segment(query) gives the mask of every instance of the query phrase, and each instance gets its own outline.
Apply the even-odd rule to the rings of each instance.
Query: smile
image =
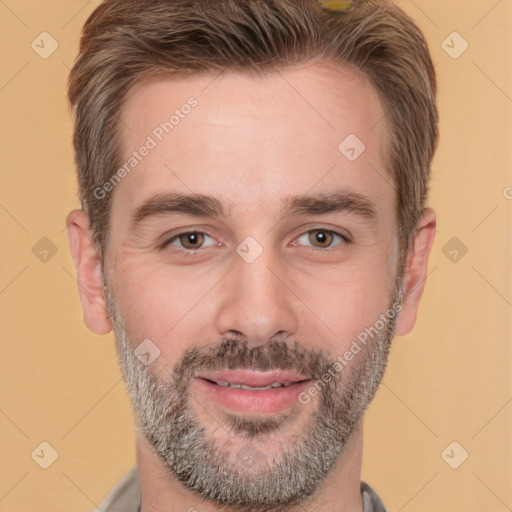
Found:
[[[312,380],[306,376],[286,371],[261,372],[250,370],[222,370],[214,372],[202,372],[197,375],[195,380],[200,396],[204,397],[205,403],[214,403],[224,409],[235,413],[272,414],[301,405],[299,401],[299,394],[305,390]]]

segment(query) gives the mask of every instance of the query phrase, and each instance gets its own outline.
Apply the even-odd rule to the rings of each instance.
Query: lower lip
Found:
[[[265,390],[248,390],[240,388],[228,387],[224,387],[202,378],[197,379],[200,390],[225,408],[233,412],[252,413],[275,413],[294,406],[299,402],[299,395],[306,390],[311,381],[305,381],[292,384],[286,387],[272,388]]]

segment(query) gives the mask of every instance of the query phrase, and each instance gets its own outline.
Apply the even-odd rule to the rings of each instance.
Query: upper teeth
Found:
[[[254,387],[236,383],[230,383],[226,381],[219,380],[215,382],[222,387],[231,387],[244,389],[249,390],[265,390],[273,388],[282,387],[286,387],[291,385],[291,382],[287,382],[281,383],[276,382],[264,387]]]

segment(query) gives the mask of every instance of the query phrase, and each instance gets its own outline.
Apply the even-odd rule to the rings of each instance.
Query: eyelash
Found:
[[[180,232],[174,235],[160,246],[161,250],[172,244],[173,240],[179,239],[180,236],[188,234],[203,234],[213,238],[208,232],[197,230],[185,230],[187,231]],[[344,244],[349,244],[353,242],[347,237],[333,230],[321,227],[317,227],[309,230],[302,234],[299,238],[312,232],[316,231],[320,231],[331,234],[340,238]],[[306,247],[306,249],[313,253],[321,252],[324,253],[332,252],[334,248],[324,248]],[[178,250],[183,252],[186,255],[193,255],[204,251],[204,249],[194,249],[178,248]]]

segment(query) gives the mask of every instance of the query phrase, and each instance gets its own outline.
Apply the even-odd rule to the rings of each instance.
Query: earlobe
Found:
[[[436,225],[436,216],[434,211],[430,208],[426,208],[423,212],[418,222],[416,234],[412,241],[407,259],[403,282],[403,298],[402,307],[396,324],[395,331],[395,335],[404,335],[412,331],[415,324],[420,301],[425,285],[427,274],[429,258],[435,237]]]
[[[105,334],[111,331],[112,325],[107,310],[103,287],[100,255],[94,243],[87,215],[83,210],[73,210],[68,215],[66,220],[70,249],[76,272],[79,294],[82,306],[84,322],[91,331],[97,334]]]

